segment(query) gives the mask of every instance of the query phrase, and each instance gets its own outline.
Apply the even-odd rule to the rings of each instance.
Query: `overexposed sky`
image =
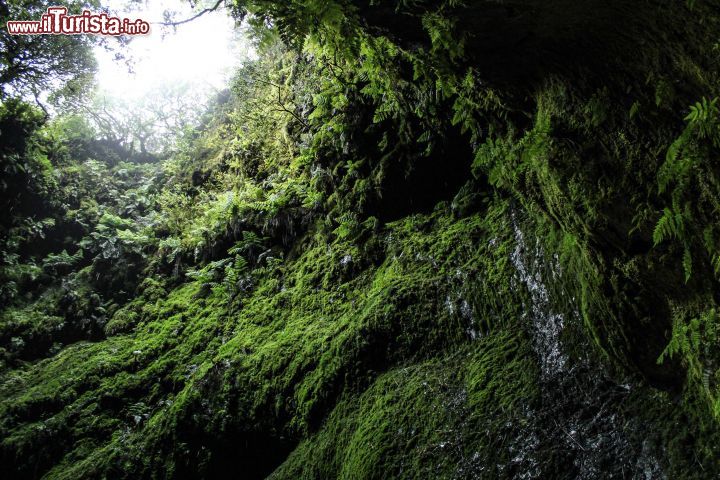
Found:
[[[110,96],[119,97],[129,101],[140,98],[146,93],[164,85],[177,82],[190,83],[199,87],[197,91],[216,90],[225,87],[234,68],[243,60],[253,55],[249,42],[243,40],[243,35],[235,32],[233,21],[225,11],[220,10],[208,13],[186,24],[178,26],[176,30],[152,23],[163,21],[163,11],[168,10],[178,11],[175,20],[187,19],[197,13],[202,7],[192,10],[186,2],[175,0],[149,0],[141,2],[131,9],[126,8],[126,0],[106,0],[105,4],[117,11],[118,17],[131,19],[140,18],[151,23],[151,30],[148,35],[131,37],[130,43],[122,50],[124,55],[130,59],[133,72],[129,71],[125,61],[116,59],[113,53],[101,47],[94,48],[99,70],[96,77],[99,89]]]

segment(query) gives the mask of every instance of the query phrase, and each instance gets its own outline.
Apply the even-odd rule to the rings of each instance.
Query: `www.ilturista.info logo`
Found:
[[[109,16],[105,13],[95,14],[85,9],[81,15],[67,15],[67,7],[49,7],[46,14],[43,14],[39,21],[7,21],[7,32],[12,35],[27,35],[60,34],[64,35],[85,34],[118,36],[119,35],[144,35],[149,33],[151,24],[140,19],[132,20]]]

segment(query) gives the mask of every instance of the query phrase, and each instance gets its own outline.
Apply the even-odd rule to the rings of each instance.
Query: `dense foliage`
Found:
[[[720,179],[716,159],[720,145],[718,46],[720,2],[531,1],[477,2],[228,1],[232,14],[251,23],[260,58],[239,68],[232,83],[159,160],[99,131],[91,118],[71,114],[48,120],[39,109],[18,98],[5,98],[0,109],[3,220],[0,241],[0,464],[16,478],[213,478],[241,474],[251,478],[714,478],[720,474],[720,288]]]
[[[81,13],[83,9],[90,9],[100,6],[97,0],[64,0],[58,1],[36,0],[13,0],[0,4],[0,23],[3,27],[0,31],[0,99],[4,99],[21,96],[34,99],[41,108],[45,110],[43,94],[51,92],[55,101],[65,98],[76,98],[90,82],[95,68],[95,60],[92,54],[91,47],[93,40],[91,36],[67,35],[11,35],[4,26],[8,20],[37,20],[45,13],[48,7],[57,6],[66,7],[69,12],[76,14]]]

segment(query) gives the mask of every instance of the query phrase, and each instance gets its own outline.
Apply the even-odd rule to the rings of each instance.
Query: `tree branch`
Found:
[[[165,26],[171,26],[176,27],[183,24],[188,23],[208,13],[212,12],[216,10],[223,4],[225,0],[217,0],[213,6],[206,8],[202,10],[193,16],[183,20],[170,22],[154,22],[158,24]]]

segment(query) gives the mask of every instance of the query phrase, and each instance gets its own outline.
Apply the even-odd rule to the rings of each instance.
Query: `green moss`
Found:
[[[122,308],[114,313],[112,317],[104,327],[104,331],[106,335],[110,336],[129,331],[135,326],[138,320],[138,313],[130,309]]]
[[[521,416],[522,407],[538,400],[538,368],[531,359],[526,340],[506,331],[499,331],[482,338],[474,346],[449,353],[446,357],[393,369],[379,376],[373,384],[361,394],[342,398],[319,431],[302,442],[271,478],[381,478],[385,477],[428,478],[472,477],[488,466],[509,462],[511,453],[501,438],[485,432],[500,432],[505,423]]]
[[[307,40],[305,52],[292,52],[275,43],[239,72],[232,95],[164,168],[163,188],[145,204],[137,199],[153,188],[117,180],[124,175],[95,161],[67,168],[65,176],[87,176],[68,198],[67,220],[83,225],[82,250],[56,248],[37,259],[9,257],[7,297],[16,302],[0,316],[4,366],[0,371],[0,462],[16,476],[59,478],[216,478],[229,471],[280,478],[486,478],[653,475],[684,479],[717,474],[718,405],[716,183],[716,107],[706,100],[684,127],[680,110],[701,96],[715,96],[717,72],[707,40],[719,22],[710,3],[699,6],[698,17],[686,6],[574,2],[525,2],[424,5],[342,5],[332,2],[286,2],[281,9],[261,1],[252,7],[256,22],[275,25],[287,40]],[[554,344],[568,364],[549,374],[543,367],[542,320],[563,320]],[[52,227],[32,220],[13,231],[13,249],[26,244],[31,230]],[[59,324],[83,327],[62,339],[66,346],[53,348]],[[42,259],[48,277],[25,299],[17,291],[38,281]],[[113,177],[111,195],[82,189]],[[522,12],[508,31],[494,29],[514,11]],[[38,156],[38,168],[49,174],[47,159]],[[593,53],[577,51],[580,36]],[[30,356],[23,347],[44,340]]]
[[[371,253],[341,239],[327,247],[322,236],[297,259],[269,270],[256,269],[257,286],[251,293],[231,301],[220,291],[204,298],[201,282],[188,284],[139,310],[133,304],[117,311],[106,329],[132,326],[120,321],[131,319],[135,329],[93,345],[79,345],[27,369],[20,381],[6,382],[3,430],[11,440],[4,442],[5,451],[15,450],[19,442],[35,442],[27,437],[25,424],[38,421],[58,423],[66,436],[51,464],[63,457],[77,461],[84,455],[94,456],[108,448],[120,456],[119,438],[128,444],[166,445],[167,435],[188,428],[188,422],[207,433],[243,425],[271,428],[297,439],[315,429],[344,392],[367,388],[380,373],[395,365],[431,357],[436,352],[512,323],[522,309],[517,293],[509,287],[513,269],[507,258],[510,229],[501,203],[482,215],[455,220],[449,210],[441,207],[431,216],[415,216],[386,227],[384,261],[375,265],[367,256]],[[129,408],[140,401],[148,407],[137,422]],[[93,422],[77,422],[79,412],[92,412]],[[14,412],[36,412],[20,422]],[[34,407],[37,403],[54,405],[53,409]],[[154,462],[148,468],[172,468]],[[100,434],[96,425],[106,425]],[[481,325],[475,318],[487,319]]]

